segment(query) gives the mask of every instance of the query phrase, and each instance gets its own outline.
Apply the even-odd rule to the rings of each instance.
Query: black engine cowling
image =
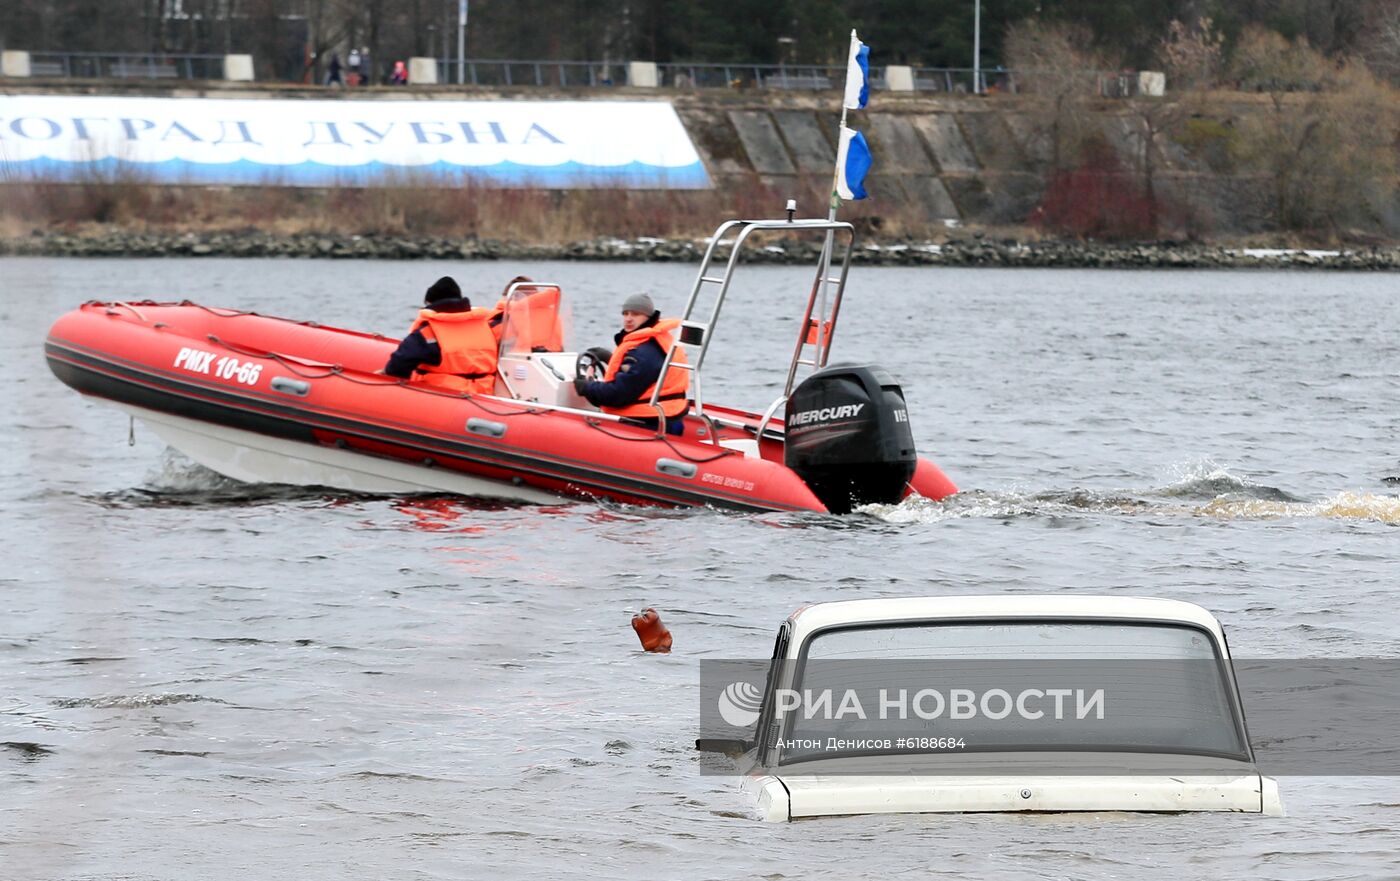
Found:
[[[845,514],[857,505],[900,501],[916,467],[917,455],[901,388],[887,372],[875,365],[832,366],[812,374],[797,387],[787,402],[784,463],[798,474],[832,513]]]

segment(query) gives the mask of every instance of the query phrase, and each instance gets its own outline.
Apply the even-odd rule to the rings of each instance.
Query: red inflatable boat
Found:
[[[689,299],[677,346],[687,350],[693,401],[679,438],[598,411],[574,393],[572,378],[589,360],[559,348],[558,287],[544,284],[517,285],[508,293],[495,395],[466,395],[377,374],[398,341],[380,336],[192,303],[91,302],[57,319],[46,342],[46,357],[54,375],[77,391],[114,403],[149,425],[166,443],[221,474],[243,481],[329,487],[368,492],[445,492],[537,502],[554,501],[559,495],[597,497],[632,503],[756,510],[845,512],[865,502],[895,502],[912,493],[938,499],[957,491],[941,470],[915,453],[901,390],[879,367],[825,367],[853,241],[849,223],[798,221],[730,221],[715,235]],[[813,330],[798,341],[785,391],[762,415],[721,407],[698,400],[704,357],[744,240],[753,232],[777,228],[822,230],[842,234],[848,245],[839,278],[829,278],[830,257],[824,259],[801,326]],[[726,232],[736,238],[723,274],[710,274],[717,246]],[[805,365],[814,371],[794,388],[797,371]]]

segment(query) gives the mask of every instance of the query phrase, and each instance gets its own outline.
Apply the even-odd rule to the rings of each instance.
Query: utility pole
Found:
[[[974,94],[981,94],[980,57],[980,0],[974,0],[975,5],[974,16],[974,43],[973,52]]]
[[[465,81],[465,37],[468,18],[468,10],[469,0],[459,0],[458,14],[458,39],[457,44],[458,66],[458,84],[462,85]]]

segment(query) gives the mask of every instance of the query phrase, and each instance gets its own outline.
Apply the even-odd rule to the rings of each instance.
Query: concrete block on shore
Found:
[[[408,82],[415,85],[435,85],[438,81],[438,67],[436,58],[424,57],[410,57],[408,64]]]
[[[781,139],[769,113],[765,111],[731,111],[729,115],[754,170],[760,174],[794,174],[796,170]]]
[[[915,92],[914,76],[912,67],[905,65],[888,65],[885,69],[886,86],[889,91],[902,92]]]
[[[230,54],[224,56],[224,77],[225,81],[242,82],[251,82],[255,79],[253,59],[250,54]]]
[[[26,51],[14,50],[5,50],[0,56],[0,76],[19,78],[26,78],[31,76],[30,54]]]
[[[1139,71],[1138,76],[1138,93],[1143,96],[1154,97],[1162,97],[1165,93],[1166,84],[1165,73],[1156,71]]]
[[[871,114],[870,127],[875,139],[872,146],[877,164],[877,173],[932,174],[934,170],[918,134],[906,116],[886,114]]]
[[[627,64],[627,81],[630,86],[645,88],[656,88],[659,83],[657,66],[655,62],[645,61],[632,61]]]
[[[954,174],[975,174],[980,170],[975,157],[965,140],[954,116],[945,112],[913,117],[912,125],[923,136],[934,156],[935,161],[943,172]]]
[[[819,173],[830,174],[834,166],[835,156],[834,150],[822,131],[815,114],[809,111],[780,111],[773,114],[778,128],[790,149],[799,171],[805,173]]]

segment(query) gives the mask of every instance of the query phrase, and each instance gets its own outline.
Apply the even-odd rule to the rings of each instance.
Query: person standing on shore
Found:
[[[332,57],[329,66],[329,70],[326,82],[326,86],[331,87],[343,87],[344,83],[342,77],[342,66],[337,52]]]
[[[362,58],[360,48],[352,47],[347,58],[347,62],[350,72],[347,78],[349,86],[353,87],[363,85]]]

